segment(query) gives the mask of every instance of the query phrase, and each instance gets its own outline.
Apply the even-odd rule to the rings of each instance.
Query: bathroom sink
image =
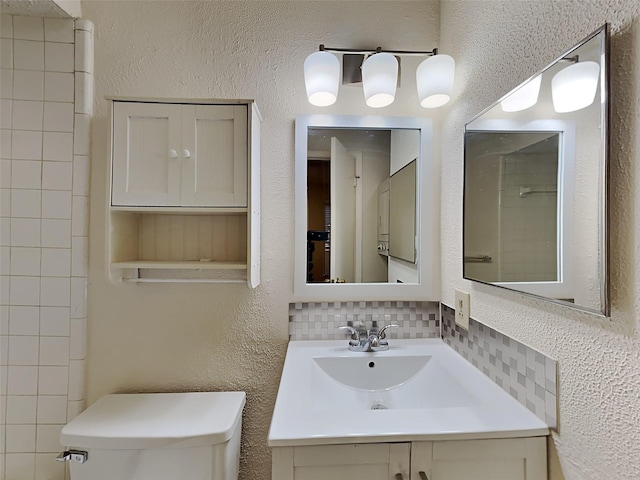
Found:
[[[384,390],[399,386],[409,381],[424,368],[431,357],[423,355],[415,356],[388,356],[375,358],[359,357],[317,357],[312,360],[324,373],[337,382],[348,387],[363,390]]]
[[[544,423],[438,338],[415,340],[393,340],[388,351],[354,352],[347,350],[347,341],[293,341],[289,344],[272,419],[268,440],[270,446],[337,444],[355,442],[369,442],[503,438],[526,436],[547,435],[549,430]]]

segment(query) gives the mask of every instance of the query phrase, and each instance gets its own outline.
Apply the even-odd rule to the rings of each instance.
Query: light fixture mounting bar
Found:
[[[324,51],[336,53],[342,53],[366,55],[377,53],[389,53],[394,55],[413,56],[432,56],[437,55],[437,47],[430,51],[413,51],[391,50],[383,50],[380,46],[375,49],[363,50],[339,48],[327,47],[323,44],[319,44],[319,51]]]

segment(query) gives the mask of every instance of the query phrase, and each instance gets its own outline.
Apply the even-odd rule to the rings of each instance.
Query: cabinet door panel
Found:
[[[193,206],[247,207],[247,106],[190,105],[183,108],[183,138],[184,147],[189,153],[181,152],[183,165],[182,170],[182,205]]]
[[[487,460],[483,461],[479,460],[464,460],[434,461],[432,473],[428,480],[525,480],[525,459],[504,459],[502,460]]]
[[[113,183],[112,205],[157,206],[178,205],[180,194],[180,167],[178,158],[172,158],[171,150],[178,151],[180,142],[181,114],[179,105],[159,104],[148,104],[129,102],[114,102],[113,155]]]

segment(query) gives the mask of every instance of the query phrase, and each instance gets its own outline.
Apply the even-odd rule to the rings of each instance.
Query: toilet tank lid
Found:
[[[63,428],[60,435],[60,442],[63,446],[81,448],[122,449],[144,449],[170,447],[176,448],[217,444],[226,442],[231,438],[241,417],[246,398],[245,392],[192,392],[186,393],[114,394],[103,396]]]

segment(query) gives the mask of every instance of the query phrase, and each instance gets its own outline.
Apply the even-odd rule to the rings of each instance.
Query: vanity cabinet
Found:
[[[252,287],[259,285],[260,219],[260,115],[253,101],[183,101],[112,99],[112,126],[109,219],[109,243],[108,266],[111,279],[141,282],[246,282]]]
[[[547,480],[546,436],[525,438],[405,442],[395,443],[278,447],[272,449],[272,478],[280,480],[319,480],[323,479],[342,480],[457,480]]]

